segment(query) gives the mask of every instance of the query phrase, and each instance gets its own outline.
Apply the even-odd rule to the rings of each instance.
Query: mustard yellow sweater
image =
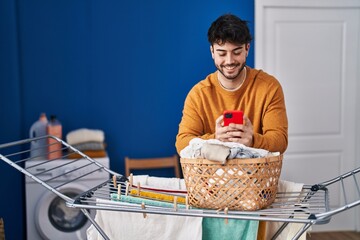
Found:
[[[204,139],[210,139],[215,138],[215,120],[222,114],[224,110],[243,110],[245,115],[249,118],[252,123],[254,132],[252,147],[265,149],[271,151],[284,153],[287,147],[288,141],[288,124],[284,96],[280,83],[272,76],[260,70],[254,69],[247,67],[247,76],[242,86],[237,90],[232,92],[223,89],[219,83],[217,76],[217,72],[212,73],[193,87],[187,95],[184,106],[182,119],[179,125],[179,131],[176,140],[176,146],[178,153],[189,144],[190,140],[196,137]]]

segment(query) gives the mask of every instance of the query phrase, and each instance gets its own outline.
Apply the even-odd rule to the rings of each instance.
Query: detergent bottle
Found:
[[[47,140],[48,146],[48,158],[49,160],[58,159],[62,158],[62,149],[61,151],[62,146],[61,142],[53,138],[49,137]],[[51,115],[46,130],[47,130],[47,134],[50,135],[54,136],[60,139],[62,139],[62,126],[60,122],[55,115]]]
[[[32,140],[31,145],[30,157],[36,159],[46,159],[47,155],[47,141],[45,137],[37,140]],[[44,136],[47,134],[47,130],[46,130],[48,122],[47,118],[45,113],[41,113],[39,119],[34,123],[32,125],[29,132],[30,138],[35,138]]]

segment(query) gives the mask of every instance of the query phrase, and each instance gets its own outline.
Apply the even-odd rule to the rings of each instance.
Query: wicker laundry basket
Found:
[[[242,159],[233,159],[229,160],[223,165],[217,162],[204,159],[180,159],[188,195],[188,201],[189,205],[200,208],[214,209],[245,210],[258,210],[269,206],[275,199],[277,191],[278,182],[281,171],[283,155],[262,158]]]

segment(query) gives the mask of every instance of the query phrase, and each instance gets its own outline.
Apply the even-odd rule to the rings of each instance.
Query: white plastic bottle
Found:
[[[39,118],[31,127],[29,133],[30,138],[34,138],[44,136],[47,134],[47,130],[46,130],[48,122],[47,118],[45,113],[41,113]],[[38,159],[46,159],[47,157],[47,142],[46,138],[42,138],[42,139],[32,141],[31,144],[31,148],[30,157]]]
[[[48,138],[47,140],[48,146],[48,159],[50,160],[57,159],[61,159],[62,157],[62,150],[61,152],[62,145],[60,142],[52,138]],[[54,136],[60,139],[62,139],[62,126],[60,122],[56,117],[55,115],[52,115],[47,125],[47,134],[50,135]]]

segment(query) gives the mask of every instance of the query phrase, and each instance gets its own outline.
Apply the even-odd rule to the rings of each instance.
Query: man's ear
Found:
[[[214,50],[212,45],[211,44],[210,49],[211,55],[214,60]]]
[[[247,58],[250,48],[250,43],[247,43],[245,48],[246,50],[246,56]]]

